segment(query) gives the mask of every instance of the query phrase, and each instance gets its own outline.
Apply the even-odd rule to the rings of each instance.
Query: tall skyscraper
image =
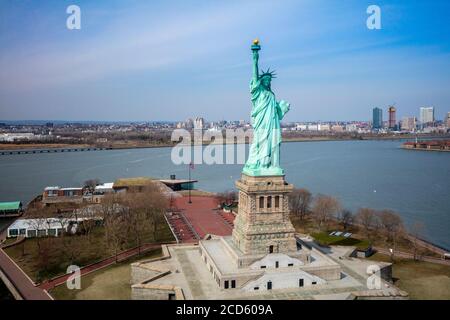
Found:
[[[435,120],[434,115],[434,107],[421,107],[420,110],[420,121],[422,126],[425,126],[434,123]]]
[[[446,122],[445,120],[445,122],[447,127],[450,128],[450,112],[447,112]]]
[[[372,128],[375,129],[381,129],[383,125],[382,114],[383,113],[381,108],[379,108],[375,107],[374,109],[373,107],[373,121]]]
[[[390,129],[395,129],[396,127],[396,108],[394,106],[390,106],[388,110],[389,115],[389,119],[388,126]]]

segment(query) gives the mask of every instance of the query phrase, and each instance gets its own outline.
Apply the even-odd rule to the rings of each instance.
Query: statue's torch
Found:
[[[259,39],[255,39],[254,41],[253,39],[253,45],[252,43],[251,50],[254,52],[258,52],[261,48],[259,44]]]

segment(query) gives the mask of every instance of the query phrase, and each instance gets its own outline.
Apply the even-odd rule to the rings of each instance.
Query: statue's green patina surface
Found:
[[[274,77],[274,73],[269,71],[259,73],[259,68],[258,64],[260,47],[257,39],[251,47],[253,54],[253,76],[250,84],[251,98],[252,104],[251,121],[253,128],[253,141],[250,150],[249,157],[244,167],[242,172],[247,175],[254,176],[266,176],[283,175],[284,171],[280,166],[280,157],[281,135],[280,121],[289,109],[290,105],[285,101],[276,101],[275,96],[271,89],[271,81]]]

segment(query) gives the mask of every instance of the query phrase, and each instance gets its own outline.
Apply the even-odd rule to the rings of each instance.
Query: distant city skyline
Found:
[[[251,70],[250,42],[257,37],[262,41],[261,66],[277,70],[278,78],[272,82],[277,95],[289,101],[292,107],[284,122],[331,121],[371,121],[373,107],[381,108],[386,116],[389,105],[395,104],[398,120],[408,117],[420,118],[420,107],[433,106],[436,120],[444,120],[450,108],[450,27],[446,22],[450,5],[449,1],[378,1],[352,0],[344,2],[316,1],[254,1],[217,3],[186,1],[173,2],[153,1],[124,2],[115,0],[101,3],[83,0],[76,3],[81,9],[81,30],[66,29],[67,8],[73,1],[42,1],[37,2],[4,1],[0,3],[0,40],[2,44],[0,57],[0,120],[122,121],[128,122],[181,121],[198,116],[210,121],[249,119],[251,107],[249,89]],[[366,28],[367,8],[371,3],[381,7],[382,30],[370,30]]]

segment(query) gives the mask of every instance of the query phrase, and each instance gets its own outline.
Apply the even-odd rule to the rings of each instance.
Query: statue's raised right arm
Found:
[[[259,77],[259,66],[258,68],[259,52],[256,50],[252,50],[253,54],[253,75],[252,80],[253,78],[254,83],[256,83]]]

